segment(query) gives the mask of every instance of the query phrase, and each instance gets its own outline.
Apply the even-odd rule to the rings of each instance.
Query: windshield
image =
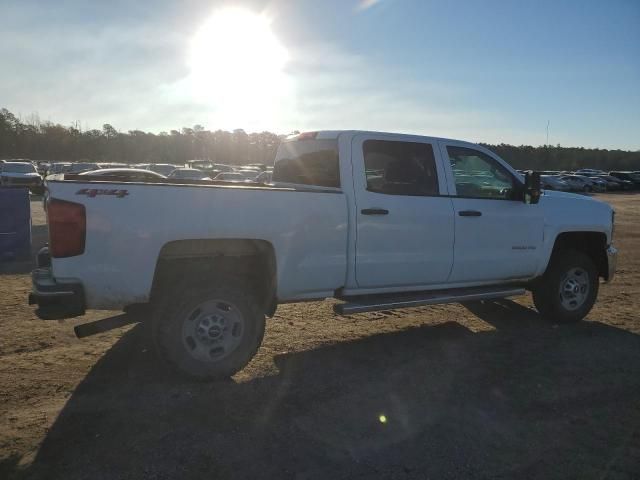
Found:
[[[170,175],[176,168],[174,165],[153,165],[149,167],[149,170],[166,176]]]
[[[243,180],[247,177],[239,173],[229,172],[225,172],[220,174],[215,177],[218,180]]]
[[[176,170],[169,176],[178,178],[187,179],[191,178],[196,179],[204,178],[206,176],[203,172],[196,170]]]
[[[32,164],[26,163],[7,163],[2,165],[2,172],[11,173],[36,173],[36,169]]]
[[[213,167],[213,163],[209,161],[205,160],[198,160],[196,161],[188,161],[187,164],[188,164],[190,168],[203,169],[212,169]]]
[[[71,168],[71,164],[52,164],[49,170],[49,173],[61,173],[67,171]]]

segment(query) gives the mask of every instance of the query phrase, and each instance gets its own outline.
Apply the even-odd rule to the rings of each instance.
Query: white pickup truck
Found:
[[[612,280],[618,254],[612,244],[614,212],[608,204],[580,195],[540,190],[538,175],[522,176],[488,149],[472,143],[431,137],[357,131],[306,132],[284,141],[277,152],[272,185],[160,180],[150,184],[115,178],[63,175],[48,178],[49,253],[40,254],[29,302],[38,304],[41,318],[65,318],[83,314],[86,309],[132,309],[141,304],[151,307],[148,323],[158,354],[172,366],[193,377],[212,378],[229,376],[246,366],[262,342],[266,316],[273,316],[278,304],[337,297],[336,313],[343,314],[420,305],[509,297],[530,290],[539,313],[553,321],[572,322],[585,318],[596,300],[600,279]]]

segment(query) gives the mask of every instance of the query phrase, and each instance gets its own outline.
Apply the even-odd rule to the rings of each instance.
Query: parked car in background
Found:
[[[79,174],[80,176],[103,177],[109,177],[109,180],[113,180],[115,177],[123,179],[125,181],[146,181],[146,182],[166,179],[167,177],[158,173],[143,169],[125,168],[111,168],[109,169],[102,169],[83,172]]]
[[[568,183],[572,191],[580,191],[589,192],[593,190],[592,182],[585,178],[578,175],[563,175],[559,178]]]
[[[611,171],[608,175],[618,178],[632,182],[635,189],[640,188],[640,173],[627,171]]]
[[[548,190],[569,191],[571,190],[569,184],[561,179],[557,176],[551,175],[541,175],[541,183],[543,188]]]
[[[213,179],[223,181],[229,181],[242,182],[253,181],[256,177],[249,178],[244,174],[235,170],[234,172],[221,172]]]
[[[100,169],[104,169],[123,168],[130,168],[130,165],[125,163],[119,162],[114,162],[102,163],[102,162],[97,164]]]
[[[60,174],[63,173],[70,171],[72,165],[71,163],[61,162],[57,162],[55,163],[51,163],[48,170],[46,175]]]
[[[606,182],[607,186],[607,190],[613,191],[618,190],[625,190],[633,188],[633,183],[625,180],[619,179],[615,177],[607,175],[600,175],[591,178],[601,179]]]
[[[579,169],[574,172],[575,174],[579,175],[583,175],[588,177],[593,176],[605,174],[607,173],[603,171],[598,169],[594,169],[582,168],[584,169]]]
[[[239,169],[235,170],[236,173],[240,173],[241,174],[248,180],[254,181],[257,177],[262,172],[254,169],[248,169],[242,168],[244,169]]]
[[[36,165],[35,162],[30,161],[32,160],[21,158],[12,158],[10,159],[6,159],[2,160],[2,163],[29,163],[35,166]]]
[[[42,177],[38,173],[35,166],[29,162],[5,162],[0,165],[0,185],[3,187],[27,187],[34,193],[42,193],[43,188],[42,183]]]
[[[607,189],[607,183],[603,180],[596,177],[591,177],[584,175],[575,175],[585,180],[585,182],[590,182],[591,186],[591,190],[597,192],[605,192]]]
[[[45,161],[38,161],[36,165],[37,172],[43,177],[45,176],[50,166],[50,163]]]
[[[146,168],[151,171],[165,176],[169,176],[173,171],[180,167],[176,165],[170,164],[151,164]]]
[[[221,172],[230,172],[235,171],[233,167],[229,165],[218,163],[214,163],[213,165],[213,169],[218,171]]]
[[[81,173],[87,171],[96,170],[101,167],[96,163],[86,162],[78,162],[76,163],[72,163],[68,173]]]
[[[209,160],[196,159],[194,160],[189,160],[185,162],[184,167],[189,168],[196,169],[204,171],[205,170],[214,170],[214,163]]]
[[[201,170],[193,168],[187,168],[182,167],[174,169],[168,177],[168,178],[178,180],[212,180],[209,176]]]
[[[257,183],[268,184],[272,182],[272,176],[273,172],[271,171],[265,171],[258,175],[255,180]]]

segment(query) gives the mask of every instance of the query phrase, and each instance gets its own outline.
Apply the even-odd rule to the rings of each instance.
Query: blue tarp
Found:
[[[29,192],[27,188],[0,188],[0,261],[4,260],[29,258],[31,247],[31,224],[30,201]]]

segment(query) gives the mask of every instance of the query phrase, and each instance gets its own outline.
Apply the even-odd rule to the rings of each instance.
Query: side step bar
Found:
[[[384,294],[386,295],[367,296],[346,298],[347,302],[334,305],[334,312],[340,315],[345,315],[384,310],[439,304],[456,303],[503,298],[522,295],[527,291],[523,288],[505,287],[500,288],[495,287],[478,287],[421,292],[409,294],[405,293],[394,295]]]

